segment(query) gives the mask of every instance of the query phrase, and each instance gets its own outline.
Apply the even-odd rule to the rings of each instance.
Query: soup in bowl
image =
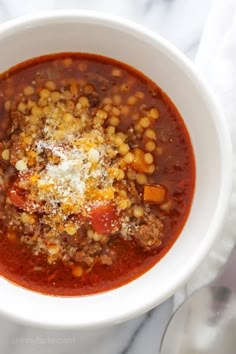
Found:
[[[113,289],[134,279],[156,263],[166,253],[178,236],[190,210],[195,180],[195,166],[191,142],[183,121],[173,104],[157,86],[140,73],[121,63],[104,57],[87,54],[55,54],[28,61],[2,74],[0,89],[4,110],[1,118],[1,176],[2,180],[0,265],[2,275],[11,280],[28,288],[55,295],[85,295]]]
[[[226,127],[215,102],[189,63],[167,43],[135,25],[125,21],[96,14],[72,11],[48,13],[17,20],[3,26],[0,35],[0,43],[9,49],[1,58],[0,95],[1,112],[0,131],[0,179],[1,183],[0,216],[0,270],[2,277],[2,311],[16,318],[43,325],[84,327],[114,323],[132,317],[164,301],[185,281],[207,253],[216,236],[224,215],[230,189],[230,144]],[[21,306],[17,307],[16,298],[20,299]]]

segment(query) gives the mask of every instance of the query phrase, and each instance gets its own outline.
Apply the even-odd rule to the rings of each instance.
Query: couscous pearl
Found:
[[[124,141],[127,137],[127,135],[122,132],[119,132],[115,135],[118,136]]]
[[[27,136],[24,138],[24,142],[28,145],[30,145],[32,142],[32,137],[31,136]]]
[[[140,99],[143,99],[144,97],[144,93],[140,91],[137,91],[135,94],[136,97]]]
[[[124,157],[124,161],[129,164],[133,162],[134,158],[134,155],[130,152],[128,152]]]
[[[73,119],[74,118],[72,114],[68,113],[65,113],[63,116],[64,121],[67,122],[71,122]]]
[[[120,180],[124,179],[125,175],[123,170],[119,169],[119,172],[116,178],[118,180]]]
[[[112,110],[111,110],[114,115],[119,116],[121,112],[120,111],[117,107],[113,107]]]
[[[112,108],[111,104],[107,104],[102,108],[107,112],[109,112]]]
[[[136,179],[137,183],[142,185],[147,184],[148,181],[146,175],[141,173],[138,173],[136,177]]]
[[[73,95],[72,95],[71,91],[67,90],[63,92],[63,99],[64,97],[67,101],[68,100],[72,99]]]
[[[121,137],[117,136],[114,138],[114,140],[115,144],[119,146],[123,144],[123,139]]]
[[[152,164],[154,159],[153,158],[152,154],[150,153],[145,153],[144,156],[144,161],[148,164]]]
[[[47,99],[40,98],[38,102],[38,104],[40,107],[44,107],[47,106],[48,102]]]
[[[70,91],[73,96],[77,96],[79,92],[79,88],[77,82],[72,82],[70,85]]]
[[[53,102],[56,102],[60,100],[61,98],[61,94],[57,91],[53,91],[55,92],[52,92],[50,97]]]
[[[99,161],[100,155],[98,150],[94,148],[91,148],[89,151],[88,156],[91,163],[97,163]]]
[[[11,102],[12,101],[8,100],[4,103],[4,107],[5,111],[10,111],[11,107]]]
[[[152,141],[148,141],[145,145],[145,150],[149,152],[151,152],[155,150],[156,146],[156,144]]]
[[[44,86],[46,86],[44,87],[51,91],[54,91],[56,88],[56,84],[52,81],[50,80],[46,82]]]
[[[154,130],[152,129],[146,129],[144,134],[145,136],[146,137],[153,140],[156,140],[156,134]]]
[[[146,128],[149,127],[151,122],[150,121],[148,117],[144,117],[140,119],[139,124],[142,128]]]
[[[134,128],[135,128],[135,132],[139,134],[143,133],[144,129],[143,127],[138,124],[136,124]]]
[[[19,171],[26,171],[28,169],[26,164],[25,161],[22,160],[18,160],[15,165],[15,168]]]
[[[129,180],[135,180],[136,179],[136,175],[137,175],[135,171],[131,170],[130,169],[127,173],[127,176]]]
[[[39,92],[40,98],[45,99],[47,99],[50,95],[51,94],[49,90],[47,89],[43,89]]]
[[[121,200],[118,204],[120,209],[126,209],[130,207],[131,205],[131,201],[127,199],[125,200]]]
[[[138,218],[143,217],[144,213],[144,210],[142,206],[135,206],[133,210],[133,213],[134,217]]]
[[[32,215],[28,214],[24,212],[23,212],[20,217],[21,221],[25,224],[34,224],[35,222],[35,217]]]
[[[93,237],[92,235],[93,240],[98,242],[102,239],[103,235],[96,232],[93,232]]]
[[[113,126],[109,126],[106,128],[106,132],[111,135],[115,133],[115,128]]]
[[[42,109],[36,106],[34,106],[31,111],[32,115],[36,117],[37,117],[41,116],[43,111],[42,110]]]
[[[148,166],[148,168],[147,173],[150,174],[154,173],[154,172],[156,168],[154,164],[152,164]]]
[[[112,126],[117,127],[120,123],[120,121],[118,117],[114,116],[112,116],[109,120],[109,122]]]
[[[24,95],[27,96],[33,95],[35,91],[34,88],[35,87],[30,86],[26,86],[24,89]]]
[[[122,100],[121,96],[117,94],[118,95],[114,95],[113,98],[113,103],[116,105],[120,105],[122,101]]]
[[[116,68],[113,68],[112,71],[112,76],[115,77],[120,77],[122,73],[120,69]]]
[[[17,110],[21,112],[21,113],[25,113],[26,112],[26,108],[27,108],[26,104],[22,102],[20,102],[17,107]]]
[[[124,155],[128,153],[130,149],[129,145],[124,143],[122,143],[119,147],[119,151],[121,155]]]
[[[81,266],[77,265],[72,268],[72,272],[73,276],[78,277],[79,277],[83,275],[83,268]]]
[[[89,106],[89,102],[87,97],[83,96],[81,96],[78,101],[81,105],[83,107],[88,107]]]
[[[112,99],[109,97],[105,97],[103,100],[103,104],[112,104]]]
[[[36,107],[36,103],[33,101],[29,100],[27,103],[27,109],[31,110],[35,105]]]
[[[125,107],[124,105],[121,109],[121,114],[124,115],[128,115],[130,111],[130,107],[125,105]]]
[[[149,112],[149,116],[154,119],[158,119],[160,114],[158,109],[156,108],[152,108]]]
[[[66,224],[65,231],[66,233],[72,236],[73,235],[77,232],[77,227],[76,229],[75,225],[71,224],[67,225]]]
[[[104,120],[108,117],[108,113],[106,111],[102,110],[98,110],[96,113],[96,116],[102,119],[103,120]]]
[[[126,84],[122,84],[120,88],[121,91],[124,92],[125,92],[129,91],[129,86]]]
[[[70,67],[72,64],[72,59],[70,58],[65,58],[63,61],[64,66],[66,67]]]
[[[45,115],[49,115],[51,111],[51,110],[49,106],[47,106],[43,108],[43,112]]]
[[[132,106],[136,104],[137,102],[137,97],[133,96],[130,96],[127,101],[127,104]]]
[[[7,161],[8,160],[10,159],[10,150],[8,149],[6,149],[2,151],[2,155],[1,153],[3,159]]]

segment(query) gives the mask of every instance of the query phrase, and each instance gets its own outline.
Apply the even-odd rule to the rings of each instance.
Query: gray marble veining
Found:
[[[0,319],[0,334],[1,354],[29,354],[34,353],[36,354],[44,352],[44,354],[62,354],[67,353],[72,354],[76,353],[87,354],[111,354],[115,353],[120,354],[141,354],[145,352],[149,354],[154,354],[158,353],[159,342],[165,326],[169,318],[172,308],[172,304],[170,300],[156,309],[125,323],[105,328],[88,331],[71,330],[67,331],[57,330],[50,330],[19,325],[12,322],[7,319]]]

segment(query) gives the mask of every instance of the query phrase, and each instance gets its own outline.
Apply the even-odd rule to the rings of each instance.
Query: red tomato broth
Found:
[[[155,155],[155,162],[159,167],[150,177],[149,182],[166,186],[168,193],[168,198],[172,200],[171,210],[166,213],[162,212],[164,227],[164,235],[161,245],[154,250],[144,251],[137,243],[117,237],[110,244],[110,248],[114,254],[114,261],[112,265],[95,264],[91,271],[85,273],[80,277],[74,277],[71,272],[71,267],[59,261],[49,265],[46,256],[42,254],[36,255],[32,254],[31,247],[23,243],[7,238],[4,231],[6,225],[2,225],[3,230],[0,239],[0,274],[10,280],[24,287],[47,294],[67,296],[86,295],[114,289],[131,281],[144,273],[158,262],[166,253],[176,240],[184,225],[189,213],[194,190],[195,176],[195,168],[193,152],[189,135],[182,119],[176,108],[167,96],[154,84],[142,74],[122,63],[95,55],[81,54],[66,54],[51,55],[30,60],[11,69],[0,78],[0,92],[6,93],[4,99],[0,95],[0,111],[1,115],[0,128],[0,138],[4,136],[7,127],[10,123],[7,112],[3,110],[1,102],[12,96],[12,82],[14,86],[14,95],[20,94],[24,86],[34,81],[36,72],[43,72],[42,87],[45,80],[51,79],[50,74],[49,63],[58,69],[53,73],[59,76],[51,78],[59,83],[62,77],[65,81],[69,78],[79,77],[80,73],[74,69],[78,62],[84,63],[95,72],[109,78],[111,87],[120,84],[126,79],[131,87],[131,92],[140,91],[150,92],[144,102],[150,107],[154,106],[159,108],[160,116],[151,127],[157,132],[157,146],[163,150],[163,154]],[[125,76],[116,78],[112,82],[110,73],[113,67],[121,68]],[[126,131],[133,123],[124,116],[119,127],[119,131]],[[62,69],[61,64],[62,58],[72,57],[72,65]],[[151,210],[159,209],[159,205],[150,205]],[[98,87],[99,95],[104,96],[103,90]],[[139,145],[143,149],[143,143],[140,138]],[[124,93],[125,100],[131,93]],[[138,186],[140,193],[142,193],[142,186]],[[39,270],[33,271],[36,266]]]
[[[93,294],[117,288],[137,278],[153,266],[162,258],[169,248],[168,244],[157,252],[153,252],[146,256],[142,250],[130,242],[124,243],[117,239],[113,249],[119,253],[119,257],[112,267],[96,264],[91,273],[85,273],[81,278],[76,278],[72,276],[71,269],[65,266],[62,262],[52,265],[48,265],[45,255],[36,256],[32,256],[31,249],[23,244],[12,242],[6,238],[1,238],[0,245],[0,259],[1,257],[0,270],[1,274],[12,282],[35,291],[51,295],[72,296]],[[42,271],[33,271],[33,267],[41,267]]]

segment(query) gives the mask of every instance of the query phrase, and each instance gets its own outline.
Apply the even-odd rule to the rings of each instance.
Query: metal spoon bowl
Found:
[[[234,270],[236,263],[236,247],[228,260],[223,271],[217,279],[209,285],[195,292],[179,307],[170,320],[163,337],[161,345],[160,354],[236,354],[236,269]]]

